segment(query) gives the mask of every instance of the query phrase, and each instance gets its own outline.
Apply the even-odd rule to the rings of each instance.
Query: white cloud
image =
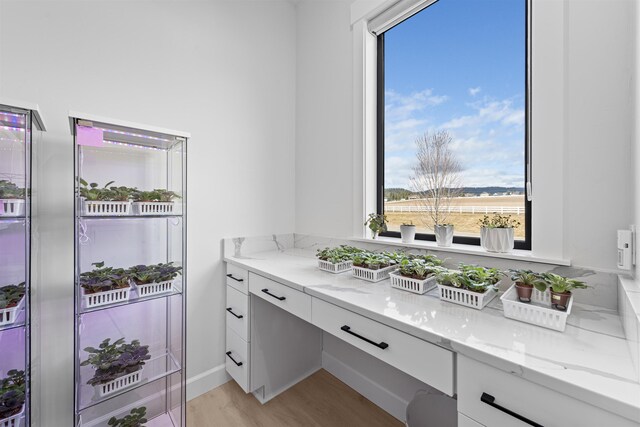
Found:
[[[470,95],[470,96],[474,97],[481,91],[481,87],[477,87],[473,88],[469,88],[468,91]]]

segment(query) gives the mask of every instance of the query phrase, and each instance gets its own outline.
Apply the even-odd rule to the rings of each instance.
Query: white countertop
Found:
[[[412,335],[473,358],[593,405],[633,420],[640,422],[640,383],[633,379],[637,376],[617,312],[593,306],[574,304],[565,333],[559,332],[505,318],[502,312],[500,300],[498,296],[482,311],[440,301],[433,291],[422,296],[391,288],[389,279],[375,284],[353,278],[350,273],[334,274],[318,270],[314,251],[298,249],[255,253],[245,257],[225,257],[226,261],[387,325]]]

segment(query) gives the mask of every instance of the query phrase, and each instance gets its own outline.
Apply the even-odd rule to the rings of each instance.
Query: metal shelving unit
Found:
[[[11,413],[0,415],[0,425],[23,426],[31,426],[31,284],[31,251],[32,237],[31,233],[32,211],[32,159],[33,145],[37,135],[46,129],[36,105],[32,105],[0,99],[0,288],[24,283],[24,289],[16,294],[24,294],[19,303],[12,302],[12,297],[2,303],[8,306],[0,309],[0,380],[7,378],[10,372],[24,372],[17,376],[24,385],[24,404]],[[13,190],[9,187],[15,185]]]
[[[185,385],[186,339],[186,185],[187,133],[72,112],[69,116],[74,140],[75,170],[75,320],[75,410],[77,426],[106,426],[110,417],[122,418],[134,409],[145,408],[148,426],[186,426],[186,389]],[[94,269],[101,261],[106,266],[126,270],[135,266],[171,263],[183,270],[162,293],[146,295],[141,292],[139,285],[131,277],[125,298],[118,298],[96,305],[88,300],[81,283],[81,275]],[[180,196],[174,200],[170,214],[137,215],[132,205],[122,212],[93,215],[86,209],[81,190],[83,180],[101,188],[111,181],[116,181],[111,186],[148,191],[159,189],[171,191]],[[85,362],[89,356],[88,348],[98,349],[106,338],[110,344],[122,338],[128,343],[137,340],[141,346],[148,346],[148,358],[142,367],[135,365],[132,372],[119,370],[106,381],[97,375],[97,368]],[[118,364],[129,356],[121,354]]]

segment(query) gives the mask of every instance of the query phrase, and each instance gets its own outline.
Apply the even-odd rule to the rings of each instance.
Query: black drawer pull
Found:
[[[242,366],[243,364],[243,362],[238,362],[231,356],[232,352],[231,351],[227,351],[226,354],[237,366]]]
[[[236,278],[231,274],[227,274],[227,278],[228,277],[238,282],[242,282],[245,280]]]
[[[348,325],[344,325],[340,329],[348,333],[369,343],[383,350],[389,347],[388,343],[383,342],[377,343],[371,340],[356,333],[351,331],[351,329]]]
[[[268,295],[281,301],[283,301],[287,298],[283,296],[281,297],[277,296],[269,292],[270,291],[266,288],[261,290],[263,291],[262,292],[267,294]]]
[[[239,315],[233,312],[231,307],[227,308],[226,310],[238,319],[242,319],[243,317],[243,315]]]
[[[539,427],[543,427],[542,425],[530,420],[529,419],[502,406],[495,403],[495,397],[487,393],[483,392],[481,399],[482,402],[499,410],[523,422],[532,426]]]

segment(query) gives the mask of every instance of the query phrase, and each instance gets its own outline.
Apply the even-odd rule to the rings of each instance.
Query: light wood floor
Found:
[[[403,427],[402,423],[324,370],[320,370],[262,406],[252,395],[246,394],[233,380],[189,402],[187,416],[189,427],[341,427]]]

